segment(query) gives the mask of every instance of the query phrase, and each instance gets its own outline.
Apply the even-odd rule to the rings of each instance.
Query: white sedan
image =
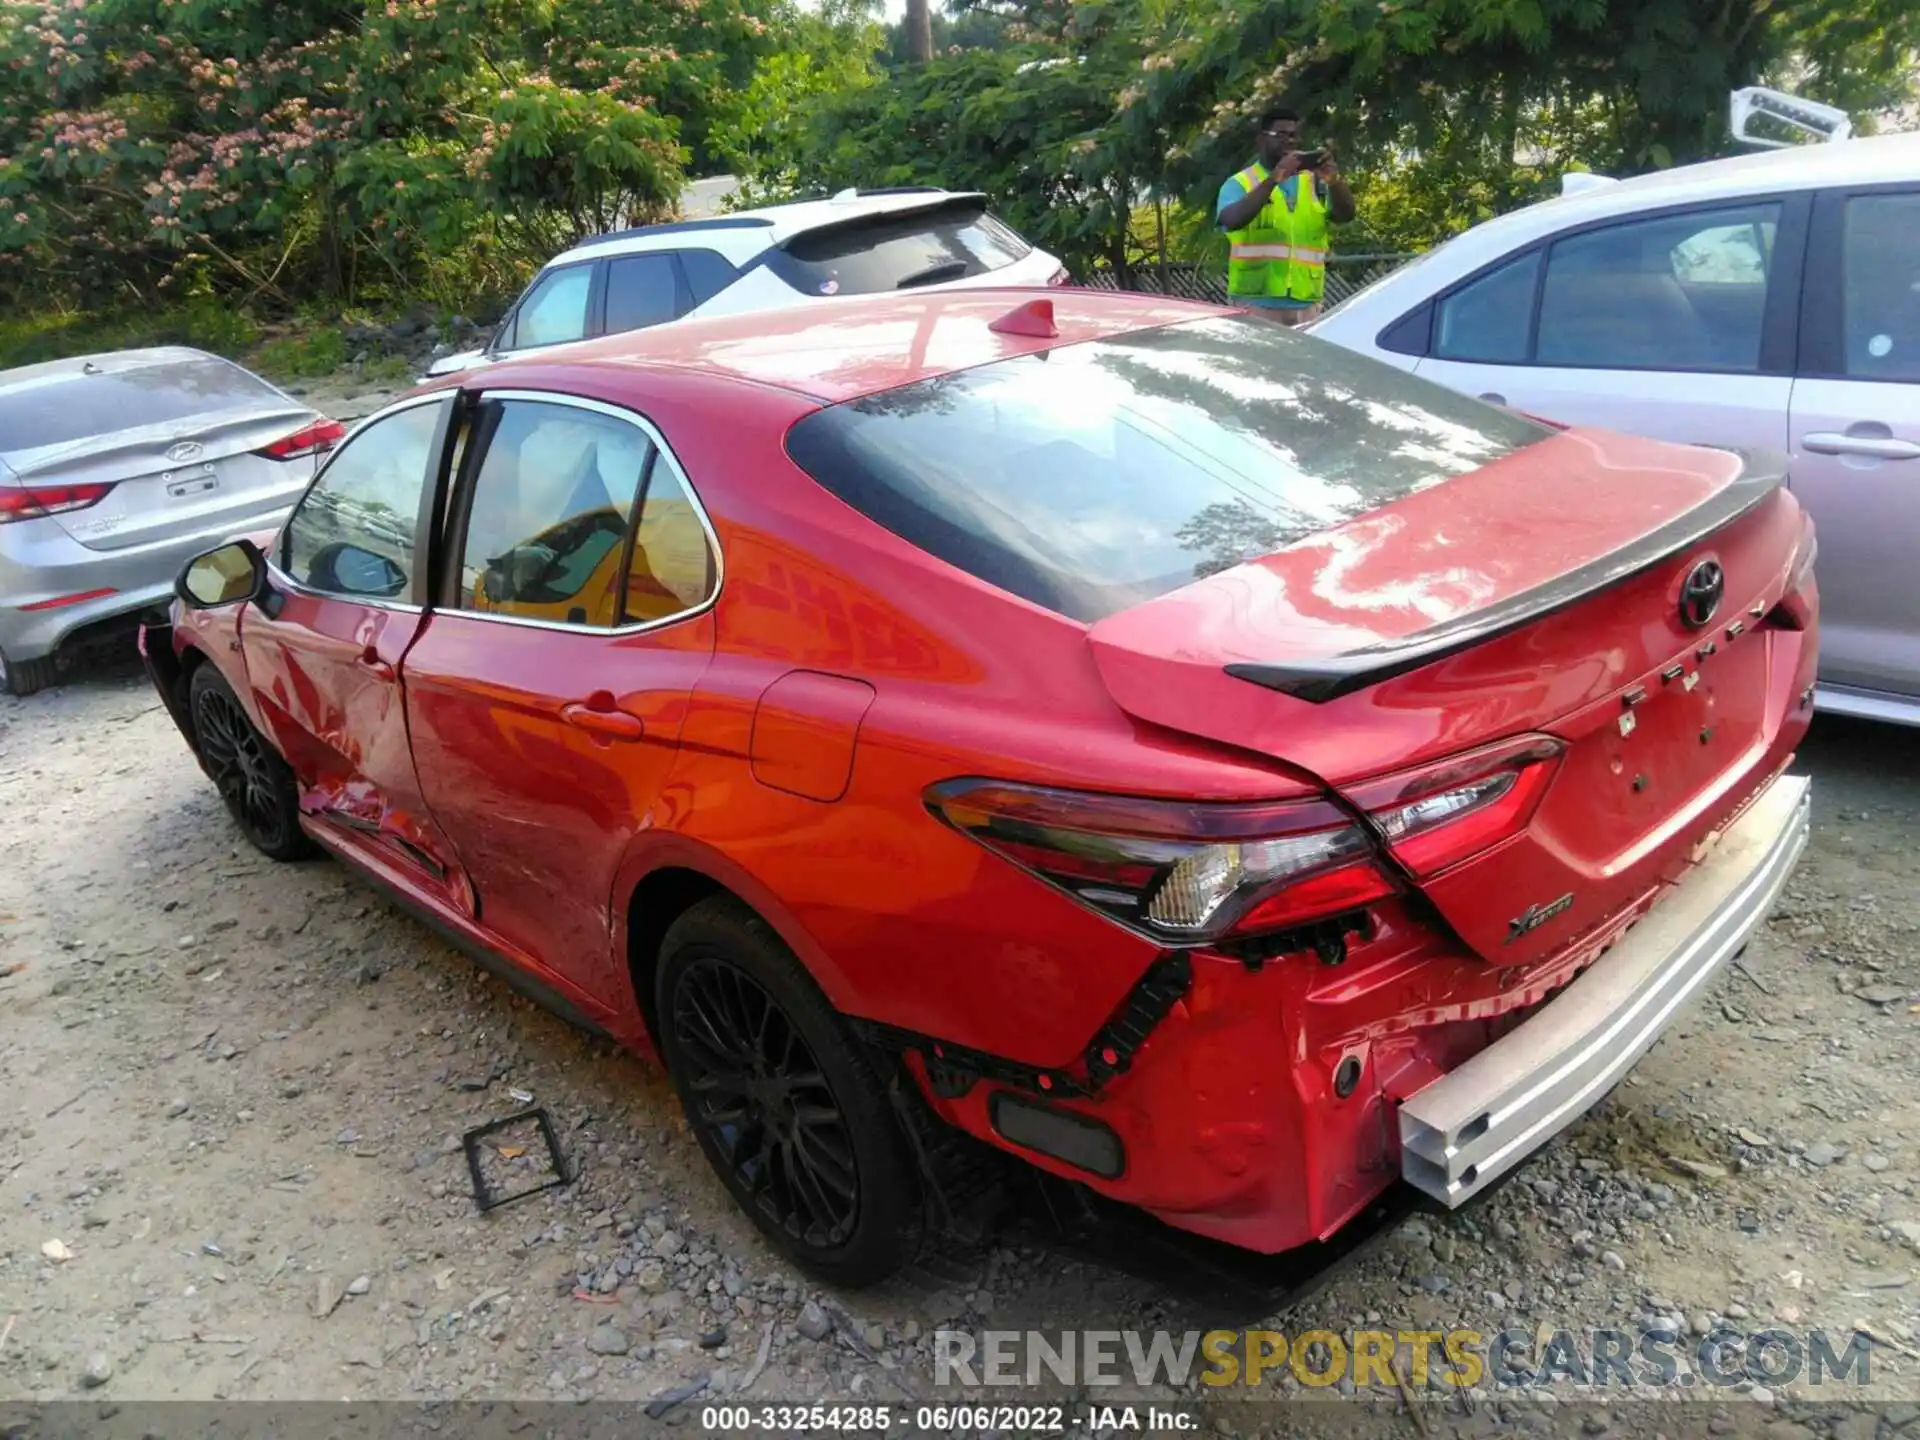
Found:
[[[1920,134],[1776,150],[1583,189],[1479,225],[1349,298],[1310,328],[1314,334],[1490,401],[1566,423],[1599,426],[1683,442],[1787,451],[1792,487],[1819,527],[1822,630],[1819,701],[1828,710],[1920,724],[1920,254]]]

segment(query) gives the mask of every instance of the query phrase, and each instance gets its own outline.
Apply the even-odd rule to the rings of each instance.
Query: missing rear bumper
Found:
[[[1724,962],[1741,950],[1768,913],[1808,841],[1811,782],[1783,776],[1768,787],[1675,892],[1656,905],[1614,948],[1527,1021],[1447,1075],[1411,1095],[1398,1110],[1404,1179],[1451,1208],[1477,1195],[1607,1094],[1645,1053]]]

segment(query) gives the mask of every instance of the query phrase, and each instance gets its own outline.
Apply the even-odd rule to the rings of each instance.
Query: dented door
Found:
[[[242,647],[257,713],[299,779],[303,811],[326,823],[328,838],[402,873],[408,881],[468,914],[472,906],[452,848],[428,810],[416,778],[399,678],[401,662],[425,623],[419,586],[424,585],[425,549],[415,542],[423,500],[444,448],[452,401],[439,397],[392,413],[357,432],[337,453],[294,512],[273,549],[265,591],[240,619]]]

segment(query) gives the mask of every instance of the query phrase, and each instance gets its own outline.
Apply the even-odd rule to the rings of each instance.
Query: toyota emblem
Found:
[[[165,453],[166,460],[176,463],[184,463],[192,461],[200,457],[204,450],[203,443],[193,440],[185,440],[171,446]]]
[[[1703,559],[1692,568],[1681,587],[1678,604],[1680,619],[1690,629],[1702,629],[1711,622],[1719,609],[1725,590],[1725,576],[1721,565],[1713,559]]]

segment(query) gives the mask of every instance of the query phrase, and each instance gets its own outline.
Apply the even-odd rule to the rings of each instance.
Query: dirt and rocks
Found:
[[[121,663],[0,709],[0,1399],[687,1398],[668,1421],[717,1399],[896,1402],[935,1397],[932,1342],[938,1330],[1194,1328],[1255,1323],[1012,1231],[987,1247],[935,1255],[911,1278],[874,1292],[831,1294],[784,1263],[743,1219],[706,1167],[662,1075],[534,1009],[327,861],[277,867],[246,849],[138,671]],[[1476,1211],[1421,1218],[1276,1325],[1281,1329],[1516,1330],[1827,1330],[1839,1351],[1856,1332],[1874,1338],[1869,1394],[1900,1403],[1838,1421],[1820,1407],[1839,1392],[1745,1381],[1714,1392],[1716,1433],[1764,1420],[1785,1440],[1833,1427],[1840,1440],[1867,1440],[1920,1416],[1920,1121],[1915,1059],[1920,1053],[1920,748],[1911,732],[1821,719],[1799,765],[1816,777],[1816,826],[1810,851],[1770,926],[1620,1090]],[[531,1104],[546,1107],[577,1180],[485,1215],[475,1210],[461,1134]],[[538,1136],[493,1136],[484,1152],[491,1184],[537,1182]],[[1191,1386],[1221,1431],[1258,1428],[1206,1386]],[[1412,1436],[1437,1422],[1393,1410],[1382,1422]],[[1254,1394],[1301,1392],[1282,1366]],[[1431,1415],[1463,1414],[1461,1397],[1439,1394]]]

